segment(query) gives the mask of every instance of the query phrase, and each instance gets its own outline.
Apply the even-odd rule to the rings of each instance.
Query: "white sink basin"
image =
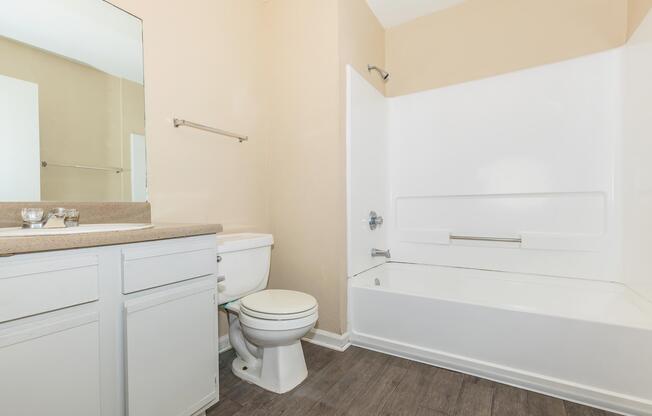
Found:
[[[153,228],[153,224],[138,224],[134,223],[130,224],[126,223],[124,224],[84,224],[77,227],[42,229],[24,229],[19,227],[11,228],[0,228],[0,237],[24,237],[41,236],[64,235],[106,232],[138,230]]]

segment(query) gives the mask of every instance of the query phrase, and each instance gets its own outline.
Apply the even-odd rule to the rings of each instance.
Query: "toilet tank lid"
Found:
[[[270,234],[244,233],[240,233],[236,234],[217,234],[217,253],[226,253],[262,247],[271,246],[273,243],[273,236]]]

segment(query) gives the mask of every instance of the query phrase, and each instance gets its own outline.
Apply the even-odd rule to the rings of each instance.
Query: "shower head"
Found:
[[[384,82],[387,82],[390,78],[390,73],[381,68],[374,65],[369,64],[368,66],[368,70],[369,72],[374,71],[376,71],[381,77]]]

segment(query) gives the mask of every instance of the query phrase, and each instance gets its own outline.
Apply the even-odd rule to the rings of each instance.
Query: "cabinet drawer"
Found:
[[[127,294],[213,274],[217,273],[216,252],[214,238],[200,238],[198,239],[183,239],[152,243],[147,246],[127,247],[122,250],[123,272],[123,293]]]
[[[98,258],[94,254],[76,257],[67,256],[44,260],[19,260],[6,263],[0,266],[0,322],[3,322],[98,300]]]

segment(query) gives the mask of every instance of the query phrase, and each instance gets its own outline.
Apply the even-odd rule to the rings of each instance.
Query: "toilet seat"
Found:
[[[293,314],[274,314],[255,311],[250,310],[245,307],[241,305],[240,308],[240,313],[245,314],[250,317],[255,318],[276,321],[281,321],[297,319],[312,315],[318,310],[316,306],[306,311]]]
[[[246,296],[240,300],[240,320],[242,325],[255,329],[268,330],[288,330],[300,328],[314,324],[318,316],[317,300],[310,295],[300,292],[285,290],[265,290]]]
[[[277,331],[282,331],[293,330],[308,327],[312,327],[318,319],[318,313],[316,308],[312,310],[311,314],[300,318],[292,319],[286,319],[278,320],[259,318],[251,316],[245,313],[241,313],[239,316],[240,323],[242,326],[258,330]]]
[[[251,317],[269,320],[289,320],[302,318],[314,314],[317,308],[317,300],[312,296],[301,292],[286,290],[264,290],[244,297],[240,301],[240,306],[241,312]]]

